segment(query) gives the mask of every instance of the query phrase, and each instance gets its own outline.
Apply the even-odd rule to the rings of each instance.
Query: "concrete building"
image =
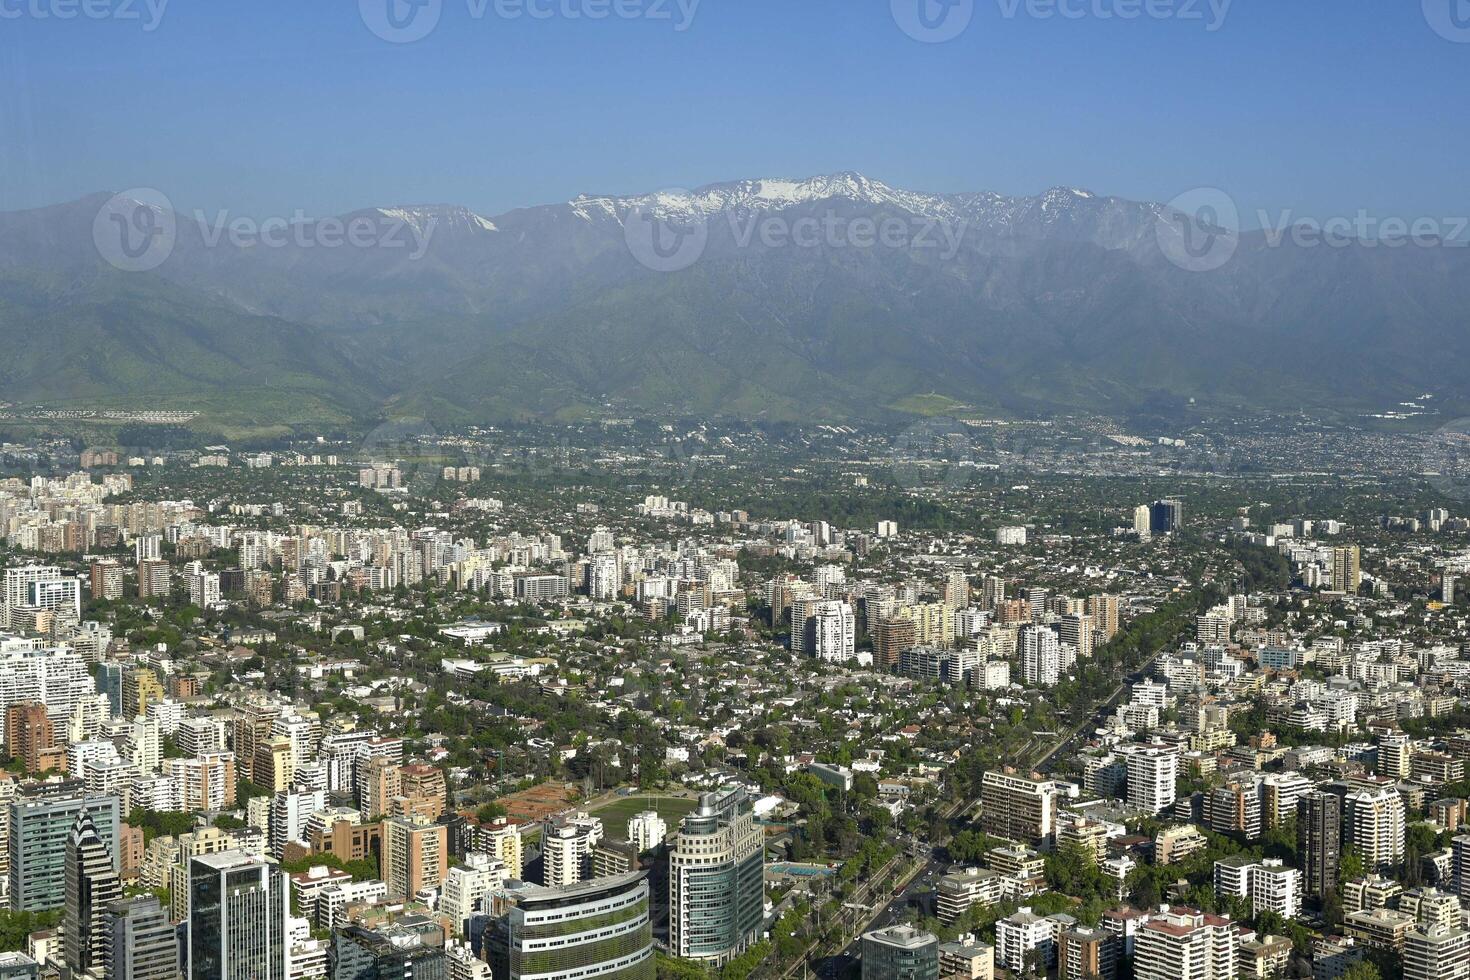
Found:
[[[861,980],[937,980],[940,975],[939,944],[937,937],[905,925],[897,925],[864,934],[861,939]]]

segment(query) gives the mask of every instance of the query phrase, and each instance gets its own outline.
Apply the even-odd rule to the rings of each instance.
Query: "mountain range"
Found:
[[[413,415],[443,423],[646,414],[811,420],[898,419],[925,412],[1167,414],[1190,404],[1220,412],[1315,411],[1356,416],[1433,392],[1447,406],[1470,404],[1470,248],[1369,240],[1334,247],[1214,228],[1208,215],[1061,187],[1033,197],[907,192],[851,172],[802,180],[748,180],[632,197],[595,196],[488,217],[454,206],[375,208],[324,221],[291,220],[257,228],[224,214],[177,213],[158,201],[106,194],[0,217],[0,399],[29,406],[191,409],[240,424],[287,425]],[[162,229],[166,255],[148,271],[130,271],[109,237]],[[1230,252],[1221,265],[1182,249],[1180,235]]]

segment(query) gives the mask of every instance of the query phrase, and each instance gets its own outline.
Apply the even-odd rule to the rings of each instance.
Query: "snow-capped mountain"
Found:
[[[450,205],[374,207],[270,241],[215,236],[184,214],[167,258],[144,272],[121,272],[98,251],[97,218],[110,195],[0,217],[0,342],[47,336],[53,353],[1,377],[10,399],[41,396],[57,361],[122,344],[129,350],[157,349],[162,339],[126,340],[167,311],[175,349],[192,329],[204,350],[232,349],[208,332],[228,323],[232,338],[250,335],[242,324],[267,323],[269,341],[242,347],[243,363],[218,368],[217,377],[312,377],[333,393],[351,376],[356,405],[365,389],[421,414],[473,418],[625,410],[832,418],[900,413],[911,396],[936,394],[990,411],[1040,412],[1058,407],[1110,413],[1196,402],[1239,409],[1310,402],[1353,410],[1412,397],[1425,389],[1462,393],[1470,410],[1470,249],[1307,248],[1254,235],[1229,236],[1232,257],[1211,271],[1198,271],[1174,255],[1189,227],[1168,207],[1059,186],[1034,196],[906,191],[856,172],[800,178],[758,178],[626,196],[590,196],[488,216]],[[874,225],[896,217],[945,247],[925,248],[916,239],[863,247],[824,237],[806,245],[748,233],[761,216]],[[634,249],[635,217],[706,226],[694,260],[662,270]],[[81,371],[71,383],[79,396],[106,395],[115,382]],[[364,220],[371,231],[364,246],[325,233]],[[166,218],[156,202],[142,201],[154,223]],[[254,350],[270,364],[245,370]]]

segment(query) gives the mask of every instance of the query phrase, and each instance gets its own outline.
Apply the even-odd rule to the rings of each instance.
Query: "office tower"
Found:
[[[1307,893],[1319,897],[1336,890],[1342,843],[1342,799],[1334,793],[1313,792],[1298,800],[1298,827],[1299,859],[1303,873],[1304,887]]]
[[[428,944],[421,933],[400,927],[373,930],[354,925],[333,935],[330,960],[333,980],[447,980],[449,973],[445,951],[441,946]]]
[[[1059,625],[1058,632],[1060,641],[1073,647],[1078,659],[1091,659],[1094,649],[1094,619],[1088,615],[1068,615],[1063,617]]]
[[[7,709],[5,721],[7,749],[11,756],[22,761],[27,773],[37,773],[43,770],[41,754],[55,746],[54,727],[44,704],[33,701],[14,704]]]
[[[627,839],[635,848],[637,853],[641,854],[655,849],[661,846],[667,837],[668,829],[666,821],[654,810],[639,812],[627,822]]]
[[[1150,507],[1150,532],[1157,534],[1166,534],[1171,533],[1183,525],[1183,506],[1181,501],[1173,499],[1165,499],[1153,503]]]
[[[69,577],[63,578],[35,580],[27,584],[25,606],[31,609],[58,611],[64,610],[70,612],[75,620],[79,620],[81,607],[80,600],[81,584],[79,579]]]
[[[7,607],[16,608],[27,604],[31,584],[41,581],[56,581],[62,578],[59,566],[41,565],[30,565],[6,568],[0,581],[3,585],[3,591],[0,596]]]
[[[1060,641],[1055,631],[1043,626],[1029,625],[1021,628],[1019,640],[1021,651],[1023,679],[1028,685],[1053,686],[1060,680]]]
[[[897,925],[863,934],[861,941],[861,980],[939,980],[939,941],[935,935],[904,925]]]
[[[119,803],[116,797],[84,797],[79,780],[71,780],[56,789],[54,795],[15,798],[10,801],[9,870],[9,906],[14,911],[41,911],[65,907],[67,894],[67,848],[71,833],[79,815],[86,814],[109,853],[114,871],[119,870],[116,852],[119,822]]]
[[[1010,772],[989,771],[984,774],[982,781],[980,825],[985,833],[1011,841],[1034,846],[1046,846],[1056,831],[1059,790],[1054,782],[1026,777]]]
[[[390,896],[411,897],[421,890],[439,886],[449,862],[447,826],[440,824],[418,823],[402,818],[390,818],[383,823],[382,875]]]
[[[175,980],[179,975],[179,954],[177,933],[165,907],[152,895],[114,901],[107,907],[107,926],[110,939],[104,955],[104,980]]]
[[[1176,784],[1179,758],[1176,748],[1157,745],[1124,746],[1118,753],[1125,757],[1127,766],[1126,784],[1129,804],[1156,814],[1173,805],[1176,797]]]
[[[287,877],[280,867],[235,850],[191,858],[188,877],[188,951],[189,980],[286,980],[288,961],[287,922],[289,907]]]
[[[572,980],[579,977],[596,977],[611,980],[653,980],[656,972],[650,914],[650,891],[644,874],[640,872],[553,888],[513,882],[490,894],[490,919],[484,943],[495,980]]]
[[[1352,546],[1333,548],[1333,587],[1339,591],[1354,594],[1358,592],[1361,586],[1360,547]]]
[[[1375,789],[1363,789],[1347,794],[1344,800],[1344,845],[1354,847],[1362,857],[1368,870],[1379,870],[1402,862],[1405,849],[1405,809],[1403,799],[1393,786],[1383,786]]]
[[[1410,929],[1405,937],[1402,958],[1404,980],[1467,980],[1470,976],[1470,933],[1460,926],[1436,923],[1418,925]]]
[[[764,846],[762,830],[755,824],[753,803],[742,788],[733,786],[701,796],[699,808],[682,820],[669,860],[670,946],[675,955],[720,967],[739,955],[760,939],[764,900],[763,875]]]
[[[92,670],[95,688],[98,694],[106,695],[109,713],[115,717],[123,717],[122,703],[123,679],[127,668],[123,664],[113,661],[103,661],[94,664]]]
[[[1135,980],[1237,980],[1238,939],[1234,924],[1229,919],[1184,909],[1178,909],[1153,916],[1138,929],[1134,942]]]
[[[64,963],[77,976],[102,969],[104,952],[110,940],[106,919],[108,905],[121,898],[121,885],[116,862],[109,846],[102,839],[87,812],[83,811],[77,815],[67,840],[65,852]]]

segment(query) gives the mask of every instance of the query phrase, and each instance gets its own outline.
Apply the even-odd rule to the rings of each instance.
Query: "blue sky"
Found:
[[[668,0],[669,18],[509,18],[470,12],[480,0],[444,0],[438,28],[415,44],[386,43],[367,28],[357,0],[170,0],[152,31],[146,0],[88,0],[98,11],[139,15],[56,19],[71,0],[0,0],[0,211],[144,185],[162,190],[180,208],[227,209],[255,216],[341,213],[361,206],[450,202],[488,214],[587,193],[627,193],[752,176],[801,176],[850,168],[917,190],[1034,193],[1060,183],[1134,198],[1166,200],[1193,187],[1218,185],[1250,213],[1261,208],[1325,217],[1358,212],[1415,217],[1469,214],[1470,46],[1436,34],[1417,0],[1234,0],[1216,31],[1208,0],[1152,0],[1173,17],[1103,18],[1131,0],[1064,0],[1079,17],[1037,16],[1018,0],[976,0],[969,28],[946,44],[919,43],[899,29],[889,0],[701,0],[683,32],[676,0]],[[585,12],[597,0],[528,0]],[[1188,3],[1201,19],[1177,16]]]

